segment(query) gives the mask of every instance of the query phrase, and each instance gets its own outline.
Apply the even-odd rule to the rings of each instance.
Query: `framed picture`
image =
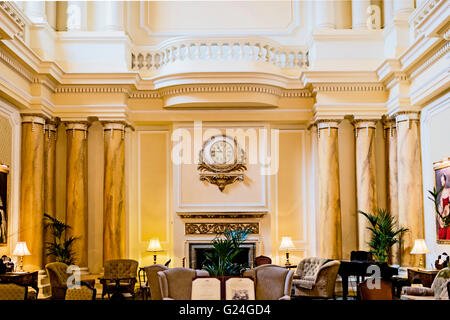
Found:
[[[225,289],[225,295],[226,300],[255,300],[255,291],[254,282],[252,278],[246,277],[234,277],[226,280]]]
[[[445,161],[438,162],[434,164],[435,180],[435,187],[438,192],[442,187],[442,191],[438,197],[438,210],[440,215],[436,213],[435,221],[436,220],[437,243],[444,244],[450,244],[450,227],[449,223],[445,223],[444,219],[448,221],[449,218],[445,219],[445,218],[450,216],[450,157],[449,160]]]
[[[8,217],[7,212],[8,214],[7,208],[8,200],[7,198],[8,194],[8,175],[9,171],[8,166],[0,165],[0,246],[3,246],[7,244],[8,234]]]
[[[219,279],[212,277],[198,277],[193,279],[192,284],[191,300],[221,300],[221,282]]]

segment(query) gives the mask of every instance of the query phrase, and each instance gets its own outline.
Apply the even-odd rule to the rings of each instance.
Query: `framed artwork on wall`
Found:
[[[7,207],[8,199],[7,201],[8,191],[8,176],[9,170],[7,166],[0,164],[0,246],[7,244],[8,234],[8,224]]]
[[[449,160],[435,163],[434,165],[435,179],[435,187],[437,191],[442,190],[438,197],[438,207],[439,215],[437,212],[435,217],[436,221],[437,243],[442,244],[450,244],[450,224],[448,223],[450,214],[450,158]]]

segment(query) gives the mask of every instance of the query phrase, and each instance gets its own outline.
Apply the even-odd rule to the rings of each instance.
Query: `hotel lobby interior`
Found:
[[[0,300],[218,300],[337,300],[449,300],[450,290],[450,93],[450,2],[441,0],[237,0],[177,1],[0,1]]]

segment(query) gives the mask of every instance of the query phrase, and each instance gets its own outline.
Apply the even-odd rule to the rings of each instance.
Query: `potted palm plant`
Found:
[[[222,234],[218,234],[212,242],[213,248],[211,251],[205,252],[205,262],[203,265],[203,269],[209,272],[211,276],[221,277],[232,276],[239,276],[248,266],[236,262],[235,259],[238,254],[242,251],[241,246],[251,231],[250,227],[238,230],[225,230]]]
[[[358,212],[366,217],[370,223],[370,226],[366,228],[372,232],[371,238],[368,244],[373,257],[377,262],[386,263],[391,259],[391,249],[394,244],[398,243],[402,234],[408,231],[408,228],[397,228],[395,219],[386,209],[378,209],[376,214],[365,213],[365,212],[358,210]]]
[[[51,233],[54,238],[52,242],[45,242],[46,256],[54,256],[56,261],[57,262],[61,262],[66,264],[71,265],[75,263],[75,254],[72,247],[74,242],[79,238],[71,236],[65,239],[65,233],[67,229],[71,228],[70,226],[59,220],[47,214],[44,214],[45,227],[51,229]]]

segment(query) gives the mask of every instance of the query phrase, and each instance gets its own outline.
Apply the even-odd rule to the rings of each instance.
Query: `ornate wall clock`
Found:
[[[217,185],[220,191],[222,192],[226,186],[237,181],[243,181],[244,177],[243,172],[247,169],[245,165],[245,151],[240,147],[235,139],[225,135],[217,135],[212,137],[205,142],[201,151],[200,152],[198,171],[200,172],[200,180],[209,182],[209,183]]]

